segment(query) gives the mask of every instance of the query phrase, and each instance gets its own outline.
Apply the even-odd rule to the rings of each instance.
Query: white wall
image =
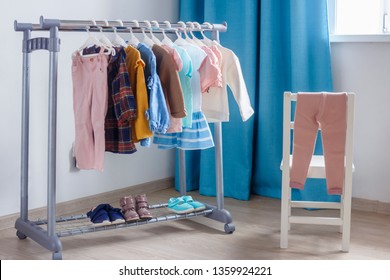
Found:
[[[0,127],[2,131],[0,141],[0,216],[18,212],[20,203],[20,161],[22,58],[21,47],[22,33],[13,31],[13,21],[38,23],[39,17],[69,19],[92,19],[163,20],[178,21],[178,0],[153,1],[119,0],[115,1],[95,0],[79,1],[75,0],[57,1],[44,0],[26,1],[0,1],[0,30],[2,45],[0,69],[0,89],[2,101],[0,103]],[[154,147],[148,148],[139,147],[138,152],[132,155],[117,155],[106,152],[105,167],[103,174],[96,171],[77,171],[71,168],[70,153],[74,135],[74,123],[72,103],[71,53],[85,42],[86,33],[60,33],[61,41],[61,50],[59,54],[57,166],[57,201],[60,202],[173,176],[174,172],[174,160],[173,151],[161,151]],[[30,184],[29,203],[30,209],[46,205],[47,135],[47,127],[48,51],[37,51],[32,54],[31,75],[30,157],[29,165],[30,169],[29,180]],[[34,36],[47,36],[47,33],[32,32]]]
[[[390,158],[390,43],[331,43],[334,86],[335,91],[354,91],[356,95],[354,160],[356,169],[353,180],[353,197],[376,200],[383,202],[390,202],[390,181],[388,175],[390,170],[388,165]]]

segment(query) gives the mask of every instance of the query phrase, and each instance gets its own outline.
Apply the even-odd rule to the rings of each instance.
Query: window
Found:
[[[390,34],[390,17],[389,19],[390,11],[390,0],[329,0],[329,23],[331,34],[339,35],[350,34],[356,35],[367,34],[383,34],[389,32]]]

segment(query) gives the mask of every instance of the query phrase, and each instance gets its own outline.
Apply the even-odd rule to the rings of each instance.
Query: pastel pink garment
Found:
[[[167,45],[161,45],[161,47],[162,47],[168,51],[171,57],[174,62],[174,64],[176,67],[176,71],[181,71],[183,67],[183,64],[180,56],[176,49],[173,48]]]
[[[210,87],[222,87],[222,76],[221,72],[220,63],[217,56],[213,50],[206,46],[204,46],[201,48],[207,55],[199,69],[200,76],[201,90],[202,93],[208,92]]]
[[[346,115],[347,97],[346,93],[298,93],[297,98],[294,125],[293,154],[292,159],[292,165],[290,173],[290,186],[293,188],[303,189],[306,180],[308,169],[312,156],[317,133],[319,127],[321,128],[321,132],[325,165],[327,189],[328,194],[342,194],[344,181],[344,166],[346,134]]]
[[[76,159],[77,167],[81,169],[95,169],[102,172],[104,167],[105,139],[104,123],[107,110],[107,100],[108,96],[107,83],[107,69],[108,61],[106,55],[102,53],[95,55],[82,56],[76,51],[72,58],[73,103],[75,126],[75,132],[74,155]]]

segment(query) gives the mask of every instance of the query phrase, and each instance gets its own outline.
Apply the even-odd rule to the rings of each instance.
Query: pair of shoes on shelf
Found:
[[[101,204],[93,208],[87,213],[87,217],[89,217],[92,223],[98,226],[110,225],[111,224],[123,223],[126,221],[125,220],[121,212],[121,209],[112,207],[111,205],[107,204]]]
[[[167,208],[172,212],[179,214],[184,214],[193,212],[197,211],[201,211],[207,208],[206,207],[203,203],[201,203],[193,200],[192,196],[180,196],[182,197],[171,198],[168,200],[168,204]]]
[[[136,195],[133,199],[132,195],[123,197],[120,200],[120,205],[122,209],[122,213],[124,217],[126,222],[130,222],[135,221],[142,219],[143,220],[147,220],[152,219],[152,216],[148,209],[149,207],[147,199],[145,194],[141,194],[143,195]]]

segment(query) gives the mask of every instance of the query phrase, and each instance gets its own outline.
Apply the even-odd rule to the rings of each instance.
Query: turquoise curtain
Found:
[[[279,167],[282,156],[282,124],[283,92],[287,90],[292,91],[332,91],[332,81],[327,18],[327,0],[228,0],[180,0],[180,20],[219,23],[226,21],[228,25],[228,32],[220,34],[221,44],[235,52],[240,60],[243,73],[255,114],[246,122],[242,122],[237,105],[231,94],[229,97],[230,121],[223,124],[223,159],[225,196],[247,201],[252,193],[271,197],[280,198],[281,192],[281,172]],[[186,152],[186,168],[187,190],[196,190],[205,195],[215,195],[215,176],[214,149]],[[330,201],[337,200],[337,196],[326,195],[325,180],[308,180],[304,191],[294,191],[293,196],[297,199],[322,199]],[[179,188],[179,173],[176,167],[176,188]],[[318,140],[315,153],[321,153],[321,144]]]

